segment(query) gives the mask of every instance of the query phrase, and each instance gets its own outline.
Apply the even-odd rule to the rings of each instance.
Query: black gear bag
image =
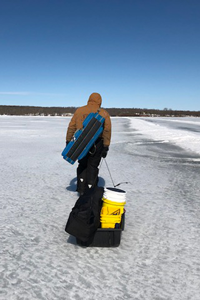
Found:
[[[72,209],[67,222],[65,229],[66,232],[74,236],[81,241],[90,243],[92,241],[97,230],[100,225],[100,215],[102,204],[102,199],[105,188],[96,186],[96,187],[89,189],[84,195],[80,196]]]

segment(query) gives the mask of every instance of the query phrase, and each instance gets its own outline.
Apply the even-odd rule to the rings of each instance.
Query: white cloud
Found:
[[[28,95],[31,93],[27,92],[0,92],[0,95]]]
[[[20,95],[25,96],[30,95],[41,96],[39,95],[44,96],[64,96],[64,97],[68,95],[64,94],[60,94],[52,93],[43,93],[27,92],[0,92],[0,95]]]

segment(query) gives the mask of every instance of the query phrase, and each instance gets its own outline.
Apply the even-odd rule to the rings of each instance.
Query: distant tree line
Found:
[[[76,107],[48,107],[26,106],[16,106],[4,105],[0,105],[0,115],[31,115],[38,116],[36,115],[45,116],[66,116],[74,114]],[[162,110],[155,109],[127,108],[105,108],[111,116],[147,116],[145,117],[152,116],[172,116],[176,117],[189,116],[193,116],[200,117],[200,111],[194,111],[174,110],[165,108]]]
[[[52,116],[59,115],[57,116],[72,114],[75,112],[76,108],[74,107],[47,107],[27,106],[10,106],[0,105],[0,115],[41,115],[48,116],[48,115]]]

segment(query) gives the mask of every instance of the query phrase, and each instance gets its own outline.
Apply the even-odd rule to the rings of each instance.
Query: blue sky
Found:
[[[123,107],[194,110],[200,110],[200,0],[194,0],[69,0],[0,0],[0,105],[68,106],[77,106],[84,105],[92,92],[99,92],[103,99],[102,107]]]

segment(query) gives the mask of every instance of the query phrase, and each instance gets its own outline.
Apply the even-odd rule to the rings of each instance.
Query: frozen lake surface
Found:
[[[62,159],[61,153],[65,145],[65,134],[70,118],[58,117],[26,117],[0,116],[0,155],[1,159],[0,186],[0,237],[1,241],[0,254],[0,300],[60,300],[105,299],[124,300],[128,299],[139,300],[200,300],[200,186],[199,182],[200,166],[200,118],[112,118],[113,129],[112,142],[107,160],[115,184],[124,181],[130,182],[119,187],[127,191],[126,222],[120,246],[116,248],[83,248],[77,245],[74,238],[65,233],[64,228],[69,214],[77,198],[75,173],[77,164],[73,166]],[[113,186],[104,161],[100,170],[100,186]]]

